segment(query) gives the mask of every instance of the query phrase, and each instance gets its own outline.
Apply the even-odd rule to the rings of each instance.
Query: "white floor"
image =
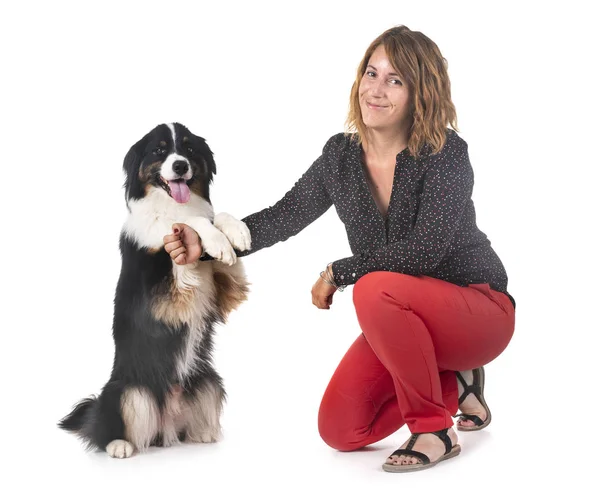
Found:
[[[58,432],[47,433],[52,447],[32,449],[31,460],[38,459],[37,467],[22,458],[20,468],[24,486],[39,490],[53,487],[66,494],[86,492],[98,493],[119,492],[154,493],[186,489],[198,493],[232,493],[239,491],[255,493],[375,493],[379,490],[415,490],[419,493],[440,493],[453,487],[471,491],[473,486],[485,493],[501,493],[552,488],[566,483],[564,472],[556,472],[544,457],[517,465],[506,460],[514,455],[514,431],[492,424],[487,432],[462,436],[463,454],[424,472],[408,474],[391,474],[383,472],[380,467],[387,454],[398,446],[407,433],[403,430],[390,438],[362,451],[350,453],[340,453],[331,450],[321,443],[309,416],[303,424],[286,424],[285,420],[273,424],[266,416],[262,422],[241,419],[227,428],[226,437],[221,443],[213,445],[191,445],[151,451],[125,460],[112,459],[103,454],[84,454],[75,443]]]
[[[54,426],[76,400],[98,391],[108,375],[112,358],[112,342],[109,332],[99,330],[106,317],[91,326],[95,329],[68,349],[66,340],[75,338],[80,329],[71,324],[63,336],[54,335],[33,351],[40,366],[29,375],[30,383],[13,384],[20,395],[3,413],[11,416],[4,453],[2,482],[10,489],[1,493],[36,493],[56,488],[61,494],[90,493],[175,493],[183,489],[199,493],[351,493],[409,493],[441,493],[450,489],[470,492],[505,493],[575,488],[578,494],[598,492],[586,479],[592,472],[581,469],[593,447],[580,441],[583,437],[570,434],[560,416],[543,410],[557,401],[559,391],[553,386],[565,377],[559,373],[545,377],[543,367],[530,367],[526,357],[535,344],[522,328],[532,325],[524,311],[513,342],[504,354],[487,367],[486,395],[493,412],[493,423],[484,431],[460,434],[462,454],[429,470],[410,474],[391,474],[383,472],[380,464],[409,436],[406,427],[377,444],[357,452],[341,453],[328,448],[318,435],[316,418],[321,394],[342,353],[358,333],[351,306],[351,290],[338,295],[330,312],[312,310],[308,302],[302,300],[302,290],[291,287],[286,293],[275,294],[255,289],[250,302],[233,314],[228,325],[219,329],[214,359],[223,376],[229,396],[223,416],[224,438],[219,444],[188,445],[152,450],[125,460],[110,459],[105,453],[86,453],[77,439]],[[28,392],[34,379],[43,384],[37,392]],[[275,304],[278,318],[266,318]],[[536,391],[522,376],[538,383]],[[253,269],[260,265],[259,260],[248,265]],[[540,365],[545,357],[535,360]]]

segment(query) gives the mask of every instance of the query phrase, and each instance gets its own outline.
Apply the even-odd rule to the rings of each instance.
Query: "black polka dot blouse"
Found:
[[[353,256],[333,261],[332,268],[337,285],[353,285],[361,276],[374,271],[390,271],[414,275],[426,275],[464,286],[470,283],[488,283],[492,289],[506,293],[514,304],[514,300],[507,290],[507,273],[485,234],[477,227],[472,194],[474,175],[469,159],[467,143],[453,130],[448,129],[446,142],[439,154],[431,154],[429,145],[424,145],[421,158],[415,159],[406,148],[397,155],[393,186],[387,214],[381,214],[371,193],[363,167],[362,146],[345,133],[336,134],[328,140],[321,155],[277,204],[243,218],[252,235],[252,250],[237,253],[244,256],[283,241],[297,234],[322,215],[333,205],[345,227]]]

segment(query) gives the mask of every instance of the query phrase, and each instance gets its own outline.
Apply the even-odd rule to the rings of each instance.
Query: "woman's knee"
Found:
[[[318,428],[319,434],[324,442],[330,447],[339,451],[351,451],[360,447],[355,445],[355,440],[350,429],[344,426],[342,418],[321,407],[318,417]]]
[[[373,272],[365,275],[358,279],[353,288],[353,302],[357,311],[361,311],[366,308],[372,307],[373,304],[376,304],[381,295],[382,285],[382,272]]]
[[[318,414],[318,428],[319,434],[324,442],[331,448],[341,451],[350,451],[359,448],[356,444],[357,439],[352,426],[348,424],[348,405],[346,401],[340,399],[341,395],[334,390],[328,388],[322,399]]]

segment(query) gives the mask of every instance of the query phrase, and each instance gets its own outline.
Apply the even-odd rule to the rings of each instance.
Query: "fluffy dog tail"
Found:
[[[74,410],[58,422],[58,427],[69,432],[77,433],[81,432],[92,415],[92,412],[97,404],[97,398],[94,397],[90,398],[84,399],[74,406]]]
[[[111,387],[109,383],[99,398],[93,397],[84,399],[75,405],[72,411],[58,422],[58,427],[75,434],[84,441],[88,450],[104,450],[111,441],[124,438],[124,424],[120,412],[119,402],[120,392],[117,387]]]

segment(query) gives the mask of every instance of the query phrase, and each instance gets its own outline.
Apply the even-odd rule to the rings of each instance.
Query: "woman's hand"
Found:
[[[183,265],[193,263],[199,259],[203,251],[201,241],[197,232],[186,224],[181,224],[177,223],[172,226],[173,230],[173,234],[164,236],[163,241],[166,251],[176,264]]]
[[[326,282],[320,275],[319,278],[313,286],[311,293],[312,293],[312,303],[320,309],[329,309],[332,303],[333,295],[337,289],[336,287]],[[333,280],[333,274],[329,265],[326,270],[331,280]]]

